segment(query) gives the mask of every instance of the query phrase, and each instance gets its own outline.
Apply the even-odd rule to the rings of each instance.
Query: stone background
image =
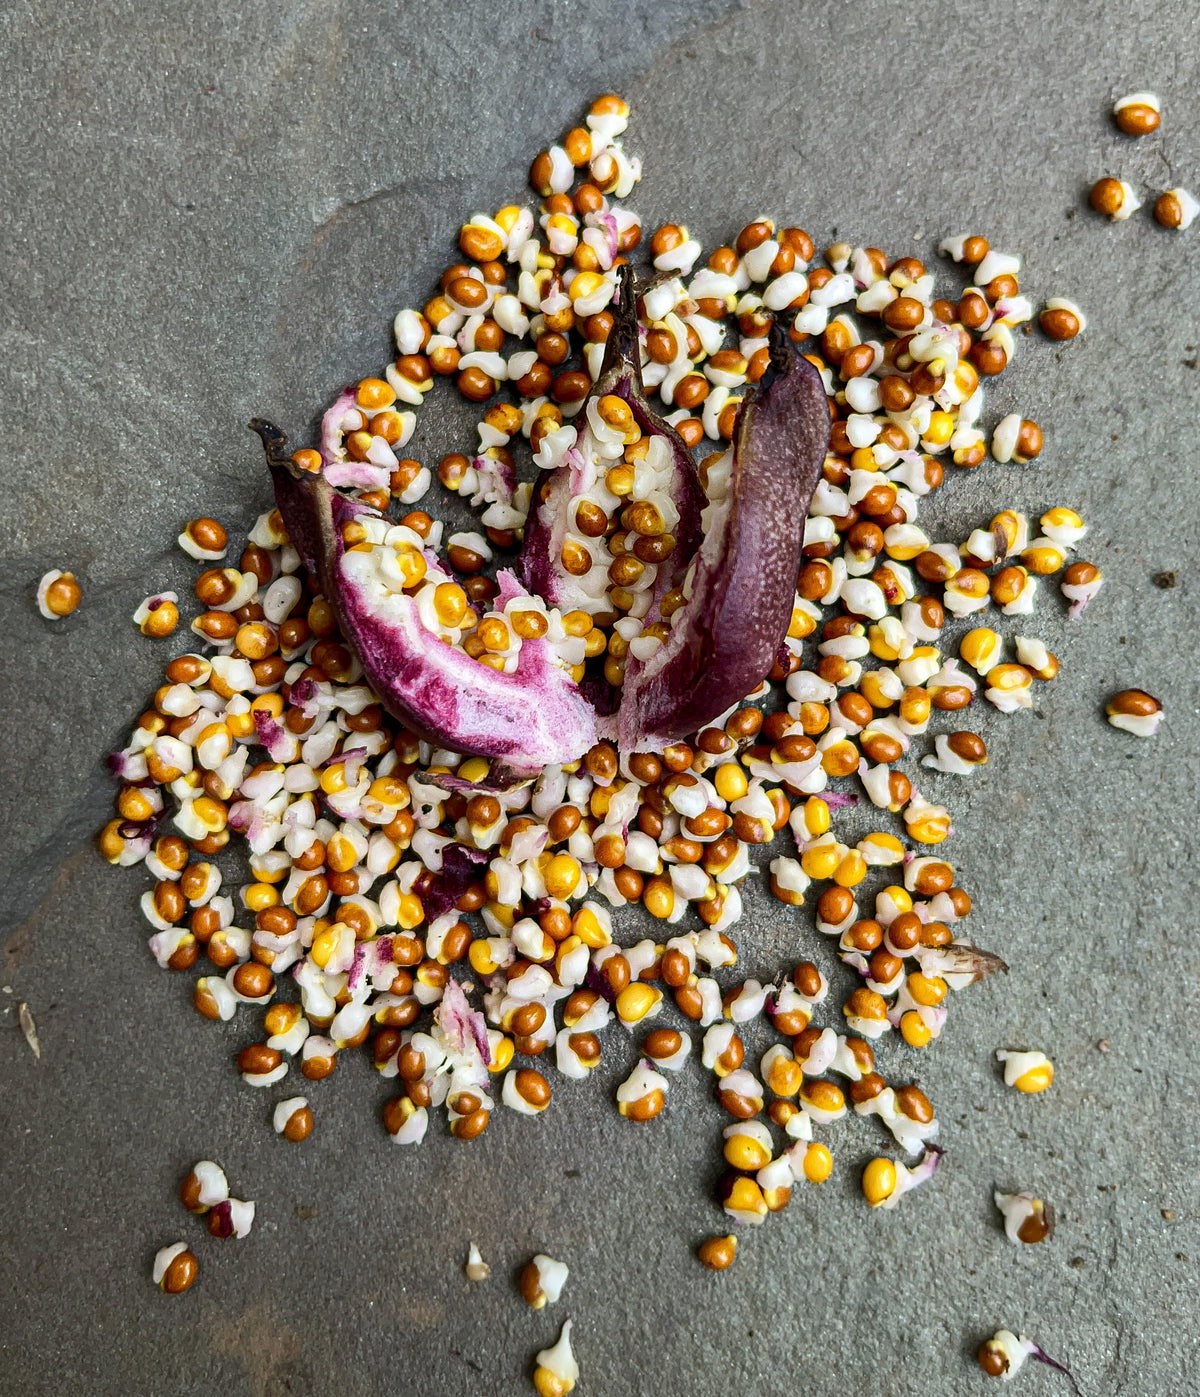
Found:
[[[1086,187],[1111,172],[1149,190],[1200,183],[1196,9],[1184,3],[833,3],[392,6],[349,0],[140,4],[8,5],[0,18],[4,143],[2,364],[8,489],[0,520],[0,788],[8,792],[0,890],[0,1392],[314,1394],[527,1392],[532,1355],[572,1315],[585,1394],[884,1396],[980,1391],[975,1345],[1002,1324],[1037,1336],[1093,1397],[1196,1391],[1196,967],[1191,849],[1197,789],[1194,429],[1197,398],[1197,238],[1163,232],[1146,214],[1110,226],[1085,207]],[[156,685],[168,644],[141,638],[128,619],[141,597],[168,585],[188,594],[195,570],[172,543],[184,519],[213,512],[237,535],[269,500],[248,417],[264,411],[300,433],[341,384],[383,364],[395,309],[424,300],[465,215],[517,197],[531,156],[612,87],[635,105],[627,144],[647,170],[633,201],[648,225],[684,218],[709,247],[762,211],[832,236],[931,257],[940,236],[975,229],[1024,256],[1023,290],[1078,299],[1091,319],[1083,339],[1059,348],[1034,335],[989,397],[989,424],[1014,406],[1043,424],[1047,447],[1037,464],[956,473],[926,514],[955,540],[1001,507],[1078,506],[1107,587],[1074,624],[1048,587],[1033,626],[1064,662],[1034,713],[1006,719],[975,709],[993,758],[969,783],[930,778],[956,812],[951,854],[977,903],[970,933],[1011,963],[1011,974],[955,998],[946,1036],[922,1057],[892,1047],[884,1069],[917,1076],[937,1105],[947,1157],[937,1180],[891,1214],[868,1213],[856,1177],[885,1136],[854,1119],[827,1130],[837,1172],[745,1241],[735,1269],[713,1278],[690,1253],[723,1220],[712,1200],[722,1120],[699,1070],[684,1074],[655,1127],[633,1130],[612,1111],[620,1029],[593,1089],[566,1090],[539,1121],[502,1114],[482,1142],[464,1149],[435,1128],[421,1151],[395,1150],[377,1123],[386,1088],[360,1060],[314,1091],[317,1132],[300,1148],[270,1132],[268,1096],[240,1087],[230,1060],[250,1030],[197,1019],[185,980],[154,969],[136,905],[145,875],[106,868],[91,843],[112,802],[102,765]],[[180,1175],[208,1155],[260,1209],[249,1240],[216,1244],[175,1202]],[[752,891],[739,937],[748,972],[828,952],[803,919]],[[1058,1236],[1036,1249],[1009,1247],[989,1199],[993,1186],[1033,1189],[1059,1206]],[[1159,694],[1170,720],[1149,744],[1105,726],[1104,696],[1133,683]],[[992,1054],[997,1046],[1044,1048],[1059,1067],[1054,1089],[1033,1100],[1002,1089]],[[528,1313],[512,1281],[537,1249],[568,1260],[572,1278],[556,1310]],[[147,1274],[156,1247],[180,1236],[196,1243],[202,1278],[184,1299],[160,1297]],[[1163,129],[1140,144],[1118,135],[1106,114],[1116,95],[1150,86],[1165,102]],[[76,571],[86,599],[73,619],[50,626],[32,603],[38,577],[52,565]],[[427,412],[413,449],[428,460],[466,437],[464,415],[435,425]],[[469,1287],[460,1266],[472,1238],[494,1268],[488,1284]],[[17,1002],[30,1003],[42,1042],[37,1062],[17,1031]],[[1020,1374],[1024,1392],[1064,1392],[1066,1380],[1042,1368]]]

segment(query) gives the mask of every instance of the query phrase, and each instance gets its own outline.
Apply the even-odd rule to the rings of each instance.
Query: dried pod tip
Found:
[[[248,424],[248,428],[260,437],[268,463],[273,468],[282,468],[295,475],[296,469],[287,450],[287,437],[280,428],[268,420],[255,417]]]

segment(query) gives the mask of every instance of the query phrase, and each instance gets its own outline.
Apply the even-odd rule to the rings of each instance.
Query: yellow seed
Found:
[[[643,905],[653,916],[662,920],[668,919],[674,911],[675,901],[674,890],[669,878],[664,876],[655,876],[646,881],[643,891]]]
[[[229,729],[231,736],[236,739],[250,737],[255,731],[255,723],[251,712],[248,707],[244,713],[231,713],[227,712],[224,720]]]
[[[368,794],[370,798],[386,806],[402,809],[409,807],[411,799],[406,782],[393,775],[376,778],[371,784]]]
[[[929,1007],[938,1006],[944,999],[947,992],[947,983],[939,976],[928,977],[918,971],[908,975],[906,983],[909,994],[919,1004]]]
[[[1050,527],[1061,527],[1065,526],[1075,529],[1081,528],[1083,524],[1082,518],[1075,511],[1065,507],[1053,507],[1042,516],[1040,522],[1043,529]]]
[[[728,802],[740,799],[748,792],[748,781],[745,771],[737,761],[728,761],[718,766],[712,778],[717,792],[721,799]]]
[[[593,909],[585,906],[578,911],[572,920],[572,932],[587,946],[592,949],[598,949],[611,943],[611,937],[602,924]]]
[[[804,825],[810,837],[816,838],[826,833],[830,827],[830,812],[827,803],[818,796],[812,796],[805,802],[804,811]]]
[[[813,634],[816,627],[816,622],[808,612],[798,607],[793,609],[792,616],[787,635],[794,639],[804,639]]]
[[[483,782],[490,773],[490,765],[487,759],[482,757],[472,757],[463,761],[458,768],[456,773],[462,780],[475,784]]]
[[[877,856],[885,853],[889,858],[890,862],[895,863],[902,861],[904,853],[903,845],[899,839],[892,835],[885,832],[874,832],[867,836],[862,842],[870,847],[871,851]]]
[[[874,657],[889,663],[897,661],[901,652],[887,641],[885,632],[879,624],[875,623],[868,627],[867,637],[871,653]]]
[[[440,622],[447,627],[456,627],[460,625],[465,616],[469,606],[466,594],[462,587],[456,583],[439,583],[434,589],[434,608]]]
[[[535,639],[544,636],[548,629],[548,621],[545,614],[537,610],[513,611],[510,616],[510,623],[514,632],[523,639]]]
[[[864,1170],[862,1178],[862,1191],[871,1207],[876,1207],[888,1199],[895,1190],[897,1182],[896,1168],[892,1161],[883,1157],[877,1157],[869,1162]]]
[[[927,1046],[932,1039],[932,1032],[921,1016],[914,1010],[908,1010],[902,1015],[900,1025],[900,1032],[906,1043],[913,1048],[922,1048]]]
[[[972,395],[978,386],[978,374],[973,364],[968,360],[962,360],[954,372],[953,381],[964,401]]]
[[[724,1142],[724,1157],[732,1167],[747,1172],[754,1172],[764,1167],[770,1160],[770,1153],[759,1141],[744,1134],[734,1134]]]
[[[833,1164],[831,1152],[823,1143],[813,1142],[808,1145],[804,1155],[803,1168],[806,1179],[814,1184],[823,1182],[831,1175]]]
[[[619,465],[611,468],[607,472],[605,481],[607,489],[613,494],[619,497],[626,497],[632,492],[634,480],[634,470],[627,465]]]
[[[395,548],[397,563],[404,580],[405,589],[411,589],[424,579],[427,569],[426,561],[421,551],[412,544],[402,543]]]
[[[339,833],[332,836],[327,844],[326,861],[332,872],[345,873],[353,869],[359,858],[355,846],[344,834]]]
[[[847,775],[856,770],[860,757],[857,747],[847,738],[829,745],[823,753],[821,761],[822,767],[828,775],[838,777]]]
[[[313,937],[313,942],[308,953],[309,959],[323,970],[329,963],[329,959],[336,950],[342,935],[342,925],[339,921],[332,926],[328,926]]]
[[[498,210],[493,221],[503,230],[506,235],[512,232],[520,217],[521,211],[520,207],[511,204]]]
[[[568,854],[557,854],[551,858],[543,872],[543,877],[548,895],[560,899],[567,899],[574,893],[579,884],[582,874],[581,866],[575,858]]]
[[[1004,664],[995,667],[988,675],[989,687],[1009,692],[1032,687],[1032,675],[1028,669],[1019,664]]]
[[[645,982],[635,981],[622,990],[615,1000],[616,1011],[622,1022],[627,1024],[639,1022],[647,1016],[662,999],[662,992]]]
[[[845,851],[844,847],[836,843],[823,843],[805,850],[801,855],[801,867],[810,879],[823,880],[832,878],[840,863]]]
[[[328,795],[333,795],[345,792],[348,788],[348,784],[345,778],[345,762],[337,762],[322,771],[320,779],[321,789]]]
[[[954,420],[948,412],[942,411],[934,411],[931,415],[929,425],[923,440],[934,446],[945,446],[949,441],[954,429]]]
[[[843,887],[850,888],[859,885],[867,876],[868,868],[861,854],[856,850],[851,850],[842,859],[837,866],[833,876],[836,883]]]
[[[498,616],[493,615],[486,618],[478,625],[476,633],[487,650],[498,654],[507,652],[512,643],[512,636],[504,620]]]
[[[1032,573],[1040,575],[1049,575],[1062,568],[1065,560],[1061,551],[1057,547],[1045,545],[1026,549],[1021,555],[1022,564]]]
[[[725,1212],[730,1213],[737,1212],[755,1214],[764,1218],[769,1210],[760,1187],[754,1179],[746,1177],[739,1177],[734,1181],[729,1195],[724,1204]]]
[[[985,627],[978,627],[967,632],[960,641],[959,654],[963,661],[981,673],[985,672],[989,665],[993,665],[1002,648],[1001,637],[992,629]]]
[[[573,217],[567,214],[553,214],[547,222],[547,231],[554,231],[569,235],[575,235],[578,230],[577,222]]]
[[[908,834],[916,841],[928,845],[935,845],[941,843],[950,835],[950,816],[932,815],[927,817],[917,819],[907,825]]]
[[[564,630],[568,636],[582,637],[587,635],[593,628],[592,617],[584,610],[574,610],[566,613],[561,617]]]
[[[468,953],[469,962],[472,968],[478,975],[485,976],[494,973],[498,968],[491,954],[486,938],[477,938],[471,942]]]
[[[282,882],[287,875],[288,869],[269,869],[252,856],[249,862],[250,871],[259,883],[270,884]]]
[[[422,904],[419,898],[413,893],[402,893],[397,902],[397,925],[404,930],[411,930],[420,925],[424,919],[424,913]]]
[[[502,904],[494,900],[490,900],[487,904],[487,910],[507,932],[511,932],[516,920],[516,909]]]
[[[149,819],[154,812],[153,806],[142,790],[136,787],[124,787],[118,799],[118,811],[125,820],[142,821]]]
[[[1054,1077],[1053,1063],[1046,1062],[1038,1066],[1030,1069],[1014,1082],[1016,1089],[1027,1094],[1035,1094],[1044,1091],[1052,1084]]]
[[[503,1072],[511,1063],[514,1055],[514,1045],[512,1039],[505,1035],[501,1037],[498,1043],[493,1046],[489,1071],[493,1073]]]
[[[276,888],[268,884],[258,882],[249,886],[245,891],[244,898],[248,910],[256,912],[278,904],[280,900],[280,895]]]
[[[539,1397],[566,1397],[573,1389],[575,1384],[573,1380],[561,1376],[550,1369],[539,1365],[535,1370],[533,1382]]]
[[[597,411],[602,420],[617,431],[626,432],[634,421],[632,410],[627,402],[616,394],[606,394],[600,398],[597,404]],[[595,276],[595,274],[581,274],[572,284],[572,292],[577,282],[587,275]],[[603,278],[597,277],[593,290],[597,289]]]
[[[877,897],[877,904],[880,899],[890,900],[899,913],[912,912],[913,904],[911,896],[906,889],[899,885],[889,885],[880,892]]]

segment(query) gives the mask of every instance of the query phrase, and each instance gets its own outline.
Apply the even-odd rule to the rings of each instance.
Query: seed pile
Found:
[[[459,1140],[481,1136],[497,1108],[538,1115],[562,1084],[637,1044],[615,1102],[627,1121],[648,1122],[665,1110],[672,1075],[698,1055],[728,1115],[722,1204],[735,1222],[756,1223],[787,1205],[794,1184],[828,1178],[834,1159],[813,1132],[849,1113],[877,1117],[915,1164],[876,1158],[862,1177],[867,1202],[889,1208],[937,1167],[935,1107],[914,1083],[888,1084],[875,1059],[895,1038],[923,1050],[945,1030],[952,994],[1004,965],[961,934],[972,903],[939,847],[953,835],[951,810],[915,785],[918,739],[928,737],[927,770],[964,777],[988,760],[985,741],[956,719],[982,697],[1004,714],[1030,708],[1060,663],[1034,634],[1007,639],[984,620],[1032,616],[1045,579],[1056,577],[1076,617],[1102,587],[1099,568],[1072,555],[1087,529],[1075,511],[1056,504],[1038,522],[1004,508],[961,541],[937,541],[917,519],[950,470],[981,467],[990,453],[982,422],[984,384],[1009,366],[1036,306],[1019,288],[1020,261],[976,235],[948,238],[941,251],[971,271],[972,283],[948,298],[920,259],[839,243],[820,256],[805,230],[759,216],[707,256],[683,223],[654,230],[641,298],[643,377],[684,441],[702,452],[700,480],[718,504],[739,404],[768,369],[771,323],[781,320],[822,377],[832,420],[831,448],[807,520],[790,628],[769,677],[715,724],[660,751],[621,751],[608,741],[522,785],[489,786],[490,763],[424,743],[384,712],[274,510],[258,519],[235,568],[216,520],[192,520],[179,544],[202,564],[191,631],[201,649],[177,657],[113,765],[118,815],[100,835],[109,862],[145,865],[155,882],[141,900],[158,964],[197,976],[194,1007],[209,1020],[245,1015],[259,1026],[236,1060],[247,1085],[271,1088],[296,1068],[309,1083],[331,1076],[342,1054],[363,1047],[398,1089],[382,1116],[397,1143],[419,1144],[439,1107]],[[518,455],[546,474],[565,459],[612,327],[619,268],[644,242],[639,217],[622,203],[642,173],[620,144],[629,108],[608,95],[530,170],[539,204],[471,216],[434,298],[395,317],[397,359],[341,394],[295,462],[397,519],[343,524],[342,542],[379,608],[411,607],[424,627],[481,667],[509,673],[532,640],[573,680],[621,685],[629,656],[652,655],[683,595],[659,598],[661,620],[646,624],[655,573],[675,547],[664,463],[620,398],[592,402],[587,425],[608,454],[559,551],[579,591],[562,607],[520,594],[484,570],[517,541],[546,484],[518,478]],[[736,976],[743,883],[761,875],[797,933],[801,906],[862,982],[839,1006],[814,959],[783,967],[769,984]],[[473,453],[443,456],[437,480],[481,510],[480,529],[449,534],[420,504],[436,472],[401,454],[438,376],[485,409]],[[1039,424],[1013,412],[990,435],[995,460],[1029,462],[1044,448]],[[879,811],[879,828],[851,845],[838,840],[835,813],[862,795]],[[1057,296],[1039,314],[1047,338],[1069,340],[1087,328],[1079,306]],[[545,1390],[566,1391],[575,1380],[566,1327],[560,1344],[538,1356]],[[314,1128],[308,1098],[288,1097],[274,1111],[275,1130],[300,1141]],[[174,629],[177,597],[146,600],[136,619],[149,635]],[[752,1065],[739,1029],[764,1017],[779,1039]],[[235,845],[247,851],[251,879],[231,889],[218,859]],[[712,1238],[700,1255],[715,1270],[733,1261],[733,1239]],[[640,906],[657,932],[631,943],[620,928]]]

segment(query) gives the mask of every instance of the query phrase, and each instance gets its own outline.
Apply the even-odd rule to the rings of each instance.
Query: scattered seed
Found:
[[[229,1195],[227,1178],[221,1167],[212,1161],[205,1160],[197,1162],[183,1181],[180,1191],[181,1202],[190,1213],[203,1214],[216,1205],[228,1199]]]
[[[1130,217],[1141,205],[1131,185],[1122,180],[1106,176],[1097,181],[1093,186],[1089,198],[1092,207],[1098,212],[1105,215],[1114,221],[1122,221]]]
[[[228,1198],[213,1205],[207,1213],[206,1224],[211,1235],[222,1240],[232,1236],[239,1239],[244,1238],[251,1230],[255,1213],[255,1203]]]
[[[464,1268],[465,1273],[468,1279],[473,1282],[481,1282],[487,1279],[490,1274],[491,1267],[484,1261],[476,1244],[472,1242],[469,1246],[468,1255]]]
[[[523,1297],[531,1308],[538,1309],[557,1302],[560,1297],[569,1273],[565,1264],[539,1253],[526,1265],[521,1274],[519,1286]]]
[[[72,614],[78,607],[82,598],[82,592],[79,584],[72,573],[55,569],[48,572],[41,578],[37,591],[37,605],[42,616],[48,620],[56,620]]]
[[[1079,1389],[1074,1378],[1067,1368],[1052,1359],[1035,1343],[1022,1335],[1018,1336],[1007,1330],[999,1330],[979,1348],[977,1358],[980,1366],[988,1376],[1011,1380],[1028,1358],[1039,1362],[1065,1375],[1071,1383],[1073,1389],[1078,1395]]]
[[[540,1397],[563,1397],[574,1389],[579,1376],[579,1369],[573,1353],[570,1338],[573,1322],[568,1319],[563,1324],[558,1341],[550,1348],[539,1351],[537,1355],[533,1383]]]
[[[1113,116],[1119,128],[1128,135],[1141,136],[1151,133],[1159,127],[1161,120],[1161,110],[1159,100],[1155,94],[1148,92],[1137,92],[1119,98],[1113,108]]]
[[[133,619],[143,634],[157,638],[168,636],[175,630],[179,622],[178,597],[173,591],[147,597],[134,612]]]
[[[1002,964],[961,935],[972,902],[938,847],[953,835],[951,812],[912,786],[913,739],[930,733],[933,771],[963,774],[988,757],[976,732],[929,730],[984,696],[1006,712],[1029,707],[1058,662],[1034,636],[1019,636],[1013,665],[999,631],[979,623],[956,660],[947,627],[974,613],[1031,614],[1040,580],[1056,573],[1076,615],[1102,585],[1098,567],[1070,558],[1087,528],[1075,511],[1056,505],[1032,532],[1024,514],[1005,508],[960,540],[937,540],[927,503],[950,471],[986,462],[982,383],[1010,366],[1036,309],[1021,287],[1021,260],[971,233],[942,247],[973,270],[974,286],[943,300],[920,260],[837,243],[819,267],[809,234],[761,217],[708,257],[682,222],[662,226],[647,245],[661,275],[642,295],[646,388],[688,446],[701,446],[709,509],[722,506],[742,392],[769,373],[772,319],[785,314],[819,370],[833,416],[831,448],[809,513],[789,627],[770,675],[696,735],[650,753],[599,741],[578,759],[514,778],[499,761],[437,749],[388,713],[274,509],[257,520],[235,567],[223,566],[230,539],[215,519],[191,520],[179,544],[202,564],[194,629],[213,653],[177,657],[113,765],[117,812],[99,840],[110,863],[144,863],[155,881],[142,903],[156,961],[180,973],[204,960],[193,1003],[208,1020],[254,1017],[237,1062],[248,1085],[280,1081],[295,1058],[306,1080],[322,1080],[360,1046],[393,1088],[382,1123],[396,1144],[419,1144],[439,1112],[460,1141],[479,1139],[498,1104],[533,1115],[553,1104],[541,1056],[567,1080],[584,1078],[632,1033],[641,1051],[616,1093],[619,1113],[636,1122],[655,1119],[700,1030],[702,1058],[732,1123],[720,1143],[731,1166],[720,1200],[731,1218],[755,1224],[787,1205],[794,1184],[828,1179],[833,1157],[813,1133],[846,1113],[877,1114],[917,1165],[875,1160],[868,1200],[889,1208],[936,1167],[934,1106],[914,1084],[888,1086],[871,1047],[928,1049],[945,1029],[953,994]],[[472,216],[437,295],[395,317],[396,362],[341,394],[322,420],[321,442],[290,453],[295,472],[358,497],[339,526],[345,566],[361,570],[383,605],[412,608],[424,642],[451,651],[483,682],[542,656],[566,687],[590,675],[617,687],[668,644],[691,584],[659,585],[683,550],[687,527],[656,435],[618,394],[590,394],[617,317],[618,267],[644,232],[625,200],[641,171],[620,145],[628,108],[606,97],[582,126],[533,162],[541,205]],[[767,844],[771,892],[786,909],[812,904],[818,929],[863,981],[842,1004],[812,961],[770,984],[737,976],[741,888]],[[571,453],[595,476],[561,548],[566,593],[558,605],[490,576]],[[483,408],[473,451],[442,457],[437,480],[482,510],[478,528],[451,535],[418,505],[434,473],[401,454],[438,376]],[[836,827],[852,781],[895,827],[845,846]],[[994,452],[1018,463],[1048,452],[1040,425],[1014,413],[991,434]],[[1065,342],[1087,326],[1076,303],[1052,297],[1038,316],[1046,336]],[[762,1014],[789,1040],[748,1065],[739,1028]],[[306,1097],[273,1108],[274,1130],[299,1141],[313,1129]],[[246,845],[251,879],[223,889],[216,855]],[[217,1232],[237,1227],[224,1178],[207,1196]],[[656,919],[653,937],[621,945],[630,903]],[[569,1391],[572,1364],[539,1363],[541,1391]],[[517,482],[526,440],[539,468],[535,487]]]
[[[174,1295],[182,1293],[191,1288],[198,1275],[198,1260],[182,1241],[159,1249],[154,1259],[152,1274],[154,1282],[165,1293]]]
[[[1153,212],[1157,222],[1165,228],[1183,231],[1190,227],[1200,209],[1200,202],[1185,189],[1177,187],[1159,195],[1155,203]]]
[[[1054,1066],[1043,1053],[1036,1051],[1017,1052],[1000,1049],[996,1051],[996,1059],[1004,1064],[1004,1076],[1005,1084],[1025,1094],[1036,1094],[1046,1090],[1054,1081]]]
[[[1118,692],[1108,702],[1105,709],[1110,725],[1141,737],[1150,737],[1156,734],[1165,717],[1161,702],[1143,690],[1129,689]]]
[[[735,1259],[737,1247],[737,1239],[732,1233],[723,1237],[717,1236],[711,1237],[701,1244],[697,1254],[700,1261],[707,1269],[718,1272],[729,1268]]]
[[[276,1132],[292,1143],[299,1143],[307,1139],[312,1133],[314,1122],[313,1114],[306,1097],[300,1096],[281,1101],[275,1108],[273,1115],[273,1125]]]
[[[1055,1220],[1052,1206],[1028,1193],[1006,1194],[996,1190],[993,1195],[995,1204],[1005,1219],[1005,1231],[1009,1241],[1015,1244],[1035,1244],[1053,1237]]]

